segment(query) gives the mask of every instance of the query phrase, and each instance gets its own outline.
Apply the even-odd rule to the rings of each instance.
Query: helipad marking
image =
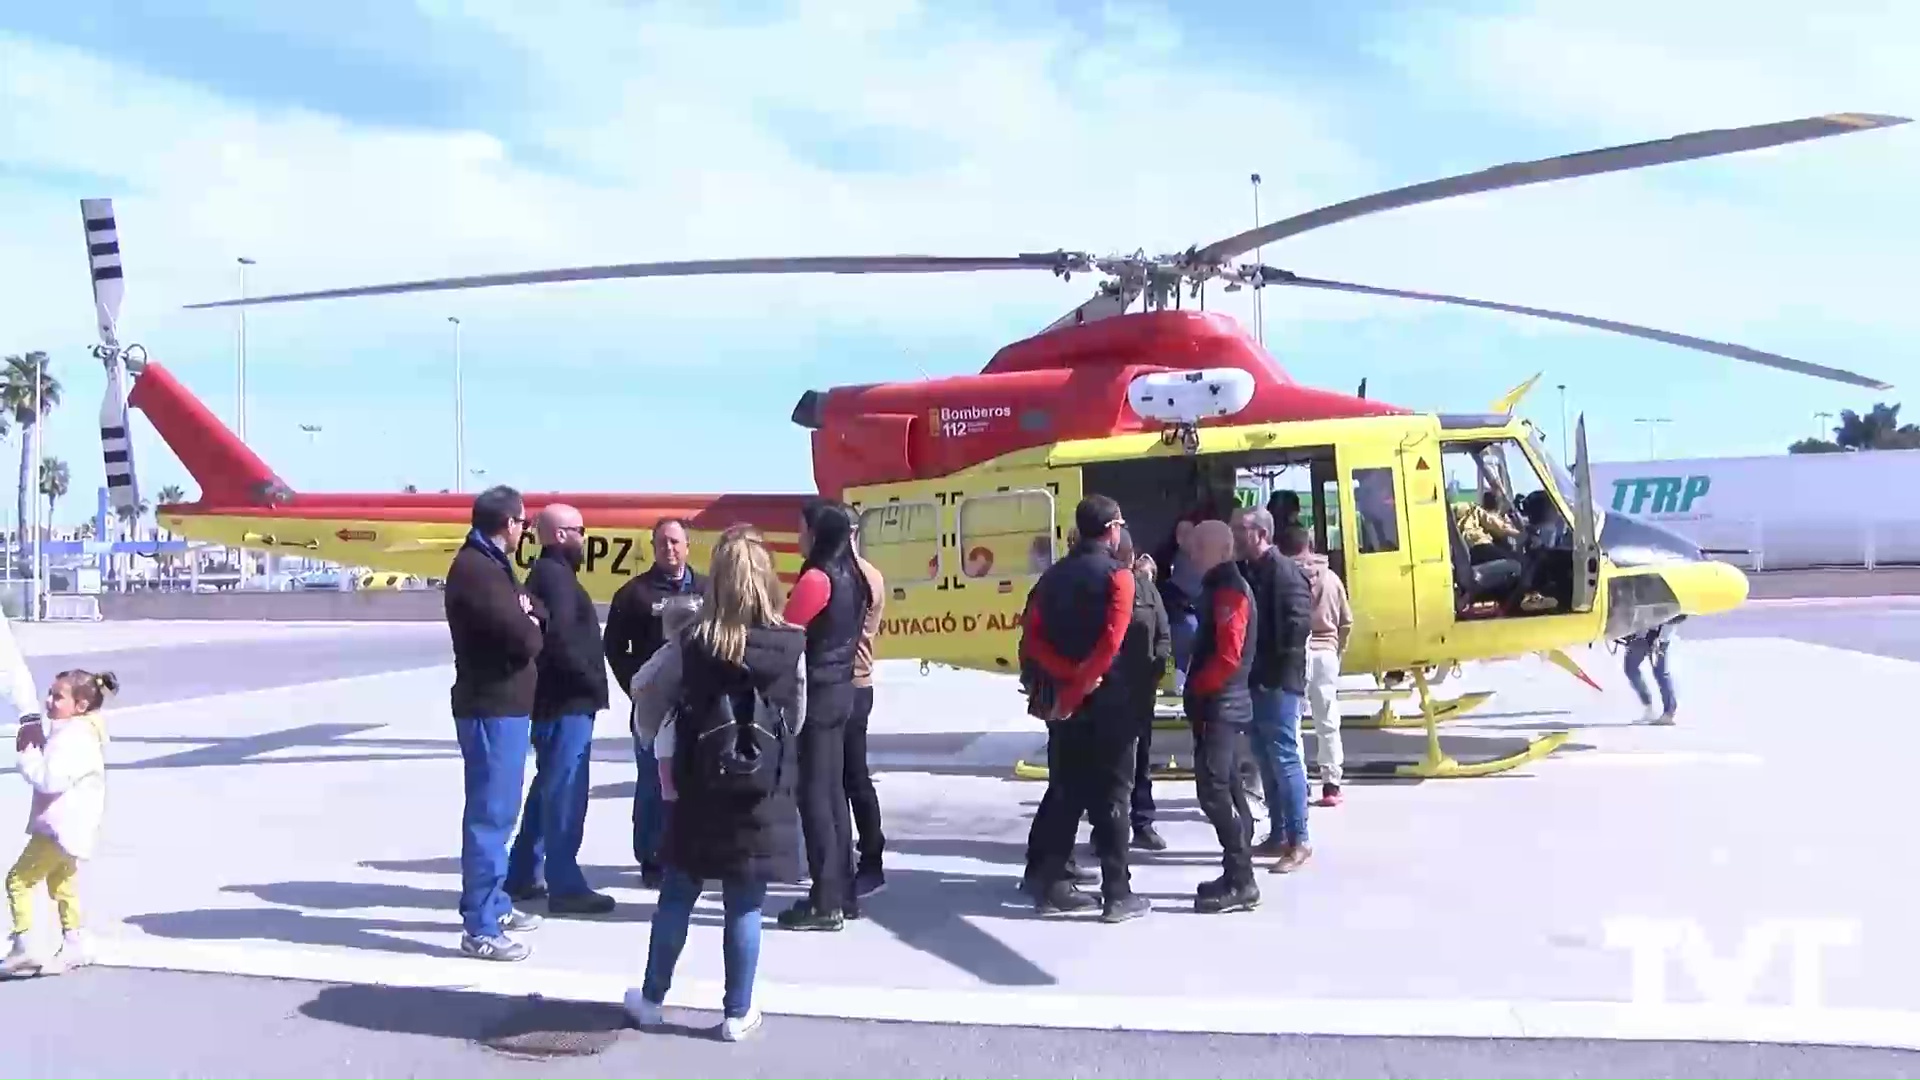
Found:
[[[1634,1005],[1619,1002],[1135,997],[988,990],[964,991],[761,983],[756,988],[757,1003],[769,1014],[848,1019],[976,1025],[1193,1033],[1338,1035],[1372,1037],[1555,1038],[1599,1040],[1672,1040],[1856,1046],[1920,1050],[1920,1011],[1689,1004]],[[639,974],[607,975],[429,957],[354,953],[276,946],[249,947],[126,936],[100,941],[100,963],[109,966],[347,984],[366,984],[616,1003]],[[667,1003],[674,1007],[712,1009],[721,997],[718,983],[677,981]]]
[[[1765,760],[1761,755],[1745,752],[1668,751],[1587,751],[1560,758],[1556,765],[1584,763],[1605,766],[1643,766],[1702,764],[1718,764],[1748,766],[1765,765]]]

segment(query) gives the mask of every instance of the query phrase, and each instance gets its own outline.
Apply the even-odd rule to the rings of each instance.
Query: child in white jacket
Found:
[[[82,933],[76,886],[79,863],[92,855],[104,811],[106,772],[103,750],[108,737],[99,711],[108,695],[118,691],[119,683],[112,673],[70,670],[57,675],[44,703],[44,716],[24,716],[16,739],[17,768],[33,790],[27,844],[5,879],[13,926],[11,951],[0,962],[0,975],[57,974],[89,962],[90,956]],[[44,880],[52,896],[65,935],[60,950],[50,961],[37,961],[29,947],[33,893]]]

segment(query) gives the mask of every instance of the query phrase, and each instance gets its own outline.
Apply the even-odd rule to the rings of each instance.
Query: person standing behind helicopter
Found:
[[[1678,616],[1660,626],[1625,638],[1625,673],[1634,691],[1641,701],[1645,712],[1638,722],[1660,726],[1673,726],[1677,701],[1669,666],[1669,652],[1678,625],[1686,616]],[[1661,698],[1660,706],[1656,707],[1641,675],[1640,666],[1649,658],[1652,662],[1653,675]]]
[[[1119,563],[1131,567],[1136,580],[1132,616],[1114,670],[1125,681],[1128,705],[1139,732],[1135,753],[1135,768],[1130,807],[1131,845],[1140,850],[1163,851],[1168,845],[1154,827],[1155,806],[1150,772],[1152,733],[1159,688],[1172,654],[1172,641],[1168,615],[1158,590],[1154,586],[1155,566],[1150,556],[1136,553],[1129,530],[1121,528],[1116,551]]]

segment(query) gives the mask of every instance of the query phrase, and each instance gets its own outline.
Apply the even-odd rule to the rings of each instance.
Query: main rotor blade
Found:
[[[1196,256],[1209,261],[1232,259],[1267,244],[1317,228],[1380,212],[1465,195],[1698,159],[1908,123],[1909,118],[1847,112],[1740,128],[1697,132],[1664,139],[1578,153],[1535,161],[1503,164],[1479,172],[1440,179],[1361,197],[1259,226],[1202,248]]]
[[[1091,270],[1091,259],[1081,254],[1061,251],[1003,257],[945,257],[906,255],[895,256],[750,258],[625,264],[437,279],[266,296],[187,305],[190,310],[382,295],[572,281],[689,276],[772,274],[898,274],[963,272],[997,270]]]
[[[1267,284],[1280,285],[1443,303],[1528,316],[1622,334],[1754,363],[1783,370],[1877,390],[1891,390],[1891,384],[1854,373],[1741,346],[1620,322],[1561,312],[1449,295],[1383,288],[1300,276],[1268,268]]]

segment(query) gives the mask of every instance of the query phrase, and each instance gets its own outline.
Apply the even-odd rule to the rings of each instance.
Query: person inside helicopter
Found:
[[[1476,565],[1515,557],[1518,553],[1517,541],[1522,537],[1522,529],[1508,516],[1505,493],[1495,476],[1487,474],[1487,487],[1477,503],[1463,502],[1454,504],[1453,510],[1457,525],[1468,545],[1471,562]]]
[[[1543,489],[1524,495],[1520,507],[1527,523],[1522,540],[1522,573],[1520,583],[1509,601],[1509,613],[1515,608],[1524,613],[1541,613],[1563,608],[1572,602],[1573,538],[1565,520]]]

